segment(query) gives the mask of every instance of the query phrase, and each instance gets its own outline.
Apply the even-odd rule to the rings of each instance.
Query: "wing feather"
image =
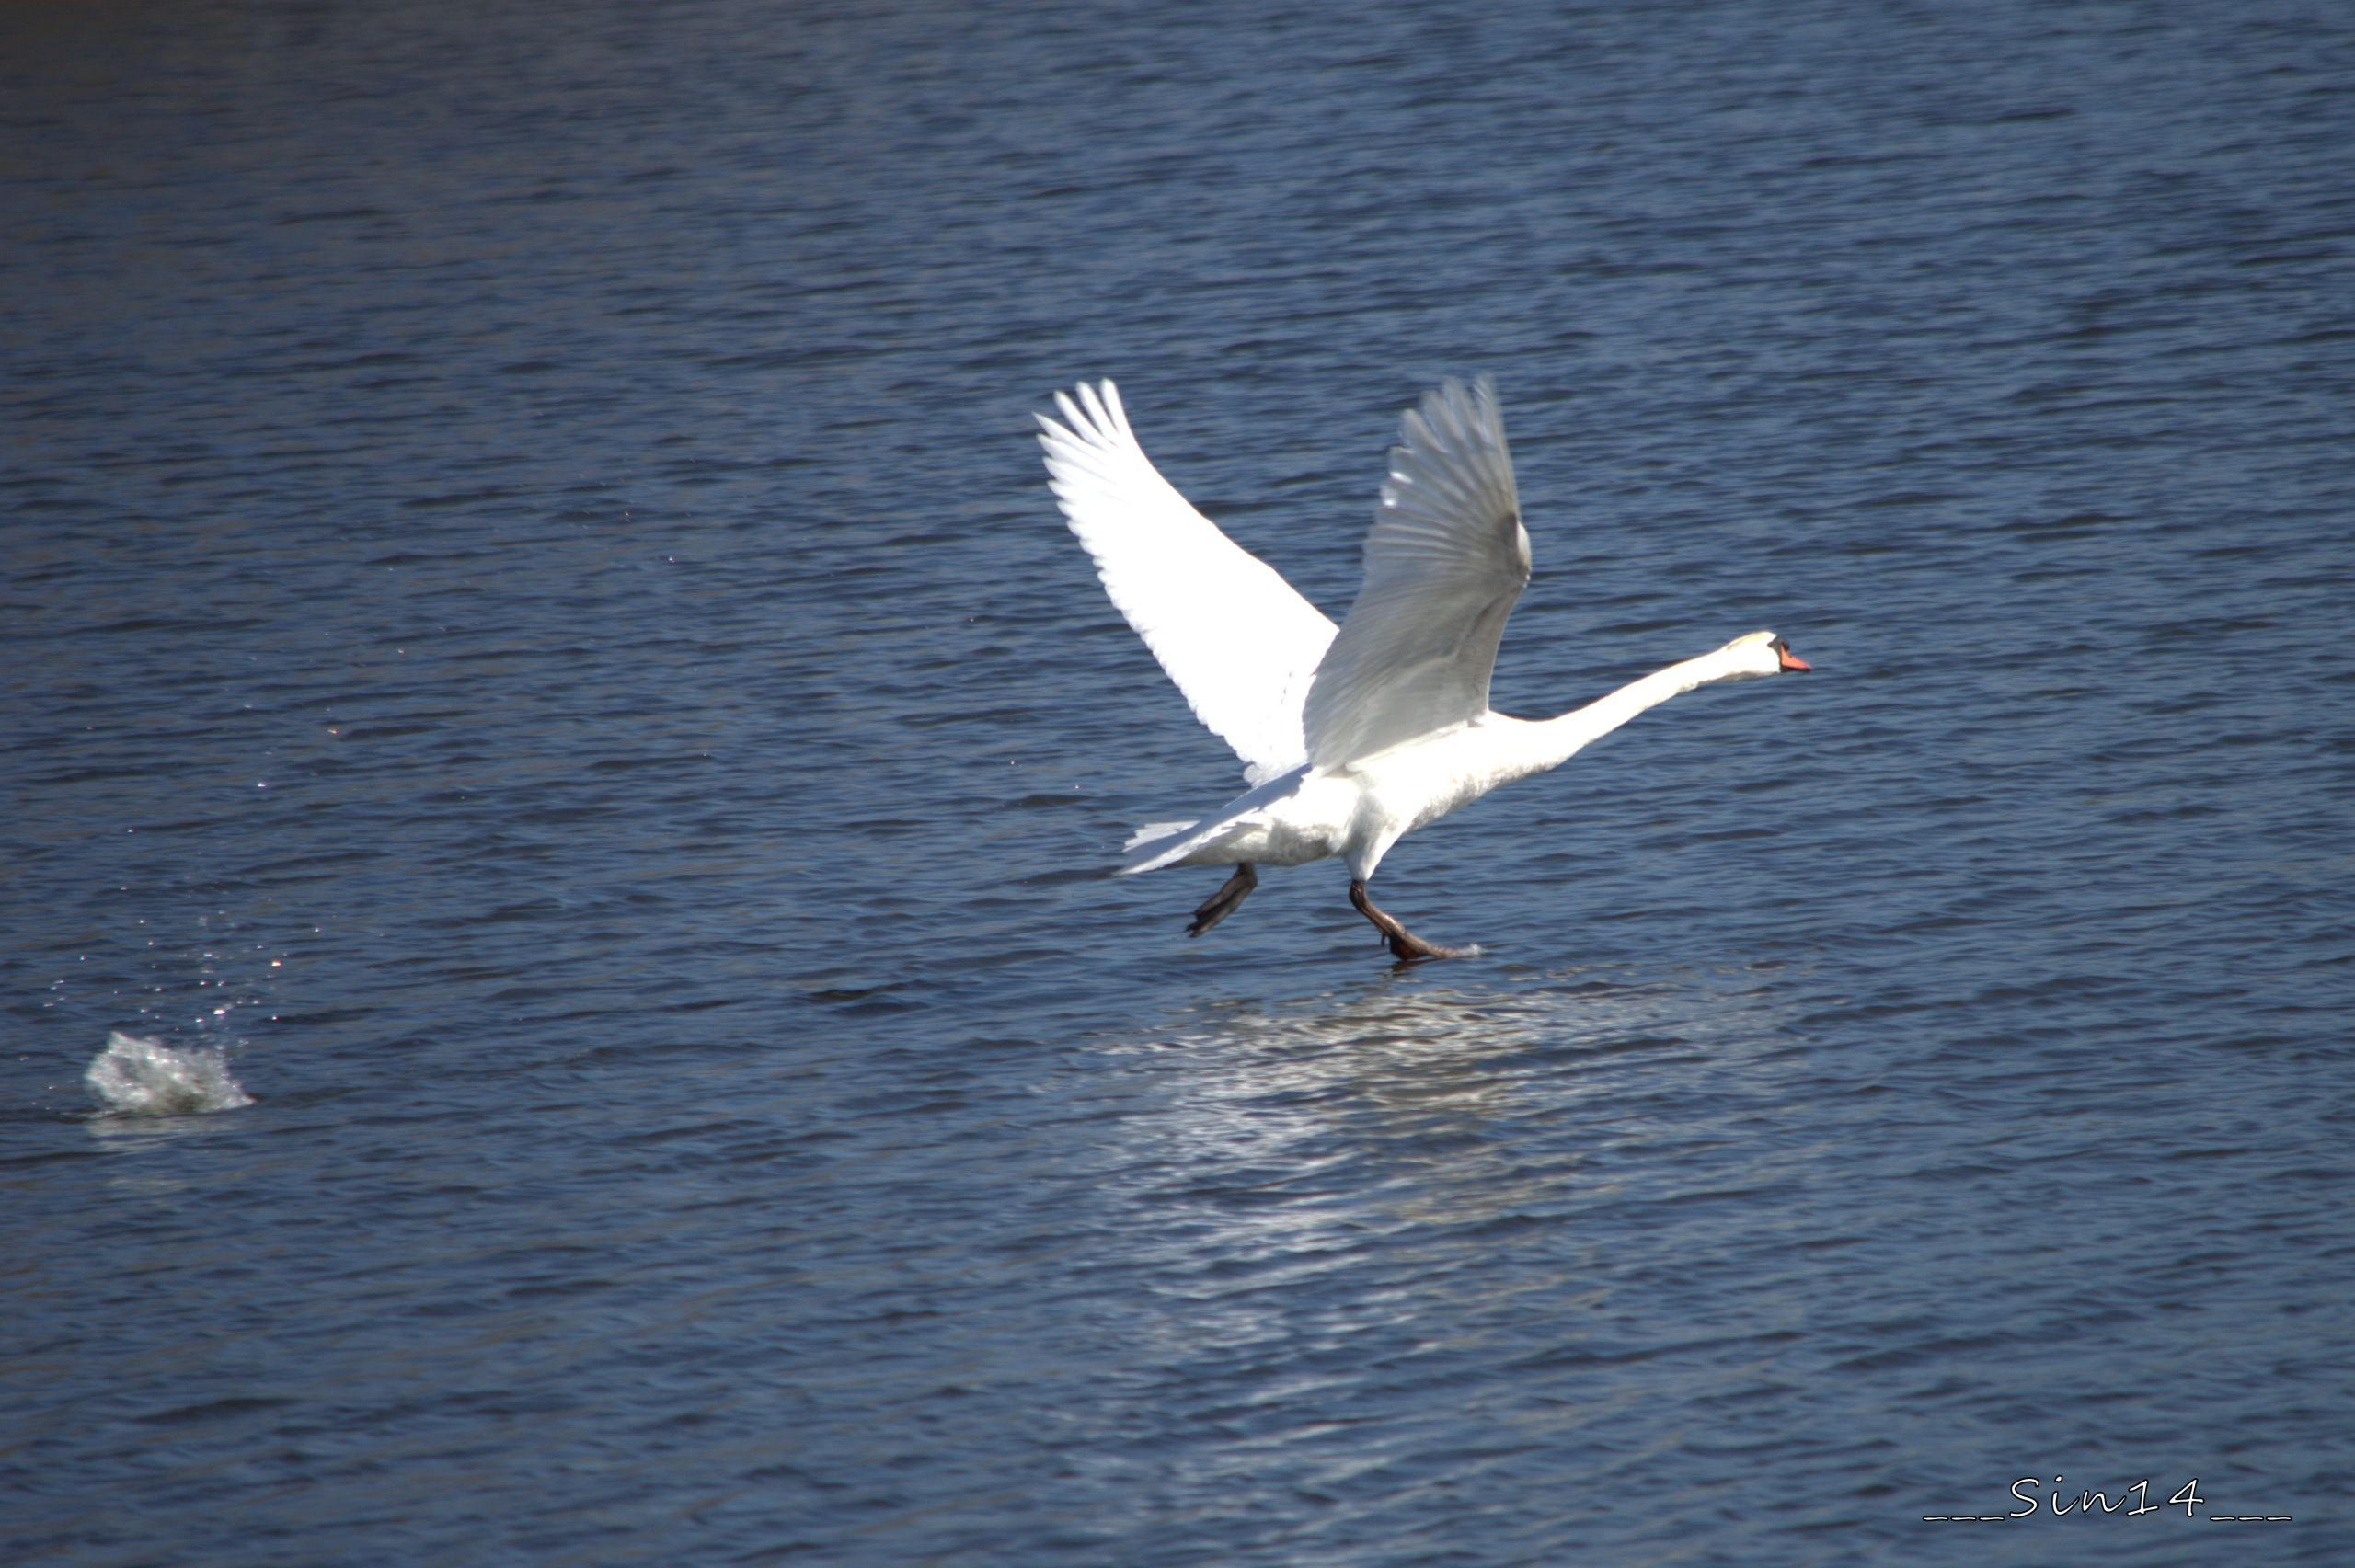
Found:
[[[1375,522],[1365,540],[1363,586],[1315,674],[1304,713],[1307,755],[1318,766],[1339,765],[1488,711],[1489,681],[1504,624],[1531,574],[1531,560],[1494,385],[1484,376],[1471,389],[1450,378],[1403,416]]]
[[[1335,625],[1267,565],[1235,544],[1158,473],[1137,442],[1111,380],[1055,395],[1062,419],[1038,415],[1050,481],[1070,527],[1090,555],[1111,601],[1150,648],[1202,723],[1235,749],[1254,784],[1293,769],[1306,758],[1302,715],[1311,679],[1335,635]]]

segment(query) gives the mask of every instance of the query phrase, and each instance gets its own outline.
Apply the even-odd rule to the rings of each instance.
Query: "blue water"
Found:
[[[2322,6],[443,6],[14,8],[0,24],[0,1558],[47,1563],[1983,1563],[2355,1561],[2355,19]],[[1759,626],[1786,635],[1816,674],[1699,692],[1399,846],[1375,888],[1417,932],[1488,956],[1396,971],[1327,864],[1281,872],[1203,940],[1181,934],[1214,872],[1103,876],[1132,827],[1217,806],[1240,778],[1105,601],[1046,493],[1028,415],[1081,376],[1116,375],[1145,445],[1189,496],[1331,612],[1345,607],[1396,414],[1441,375],[1488,372],[1501,388],[1538,567],[1499,661],[1497,705],[1541,715]],[[210,1115],[102,1116],[82,1076],[114,1032],[221,1051],[255,1104]]]

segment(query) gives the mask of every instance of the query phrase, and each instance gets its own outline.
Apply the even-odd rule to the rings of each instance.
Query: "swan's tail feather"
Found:
[[[1244,830],[1247,822],[1223,819],[1206,823],[1156,824],[1142,830],[1130,841],[1120,875],[1133,875],[1174,864],[1188,855]]]
[[[1305,763],[1231,801],[1212,817],[1191,824],[1155,824],[1132,838],[1120,874],[1133,875],[1166,867],[1249,830],[1258,819],[1258,814],[1271,803],[1290,794],[1310,772]],[[1161,830],[1175,828],[1175,832],[1160,833]]]

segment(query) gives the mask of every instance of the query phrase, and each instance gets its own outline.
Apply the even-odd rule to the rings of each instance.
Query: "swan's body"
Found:
[[[1552,768],[1644,710],[1700,684],[1809,669],[1771,632],[1751,633],[1709,654],[1667,668],[1552,721],[1515,719],[1488,707],[1488,685],[1503,624],[1531,569],[1495,391],[1485,379],[1470,390],[1451,379],[1405,416],[1365,553],[1366,582],[1339,628],[1184,501],[1144,457],[1110,382],[1056,397],[1064,422],[1040,416],[1051,482],[1072,529],[1094,558],[1108,591],[1210,728],[1236,750],[1253,788],[1201,820],[1151,825],[1132,837],[1121,870],[1128,875],[1179,864],[1240,868],[1196,913],[1189,935],[1222,921],[1256,885],[1256,864],[1293,865],[1338,855],[1350,865],[1352,900],[1401,959],[1460,955],[1415,937],[1365,897],[1364,884],[1397,839],[1508,782]]]

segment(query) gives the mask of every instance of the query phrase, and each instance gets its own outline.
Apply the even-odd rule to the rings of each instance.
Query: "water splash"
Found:
[[[161,1116],[204,1113],[237,1108],[254,1103],[231,1074],[222,1050],[200,1047],[175,1049],[156,1040],[110,1031],[106,1048],[93,1059],[85,1075],[85,1082],[105,1105],[108,1114],[128,1116]]]

